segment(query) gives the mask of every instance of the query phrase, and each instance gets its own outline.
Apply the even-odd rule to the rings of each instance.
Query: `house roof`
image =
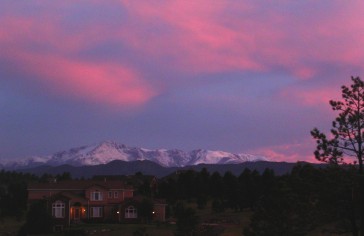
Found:
[[[61,192],[60,195],[64,196],[71,200],[73,201],[71,202],[78,202],[82,203],[87,202],[87,199],[85,197],[75,194],[74,194],[70,192]]]
[[[63,181],[48,183],[30,183],[28,186],[28,190],[51,190],[49,189],[58,190],[84,190],[96,185],[105,189],[114,189],[112,190],[121,189],[128,189],[132,190],[133,188],[129,186],[125,185],[123,181],[111,180],[104,181],[84,180],[73,180],[69,181]]]

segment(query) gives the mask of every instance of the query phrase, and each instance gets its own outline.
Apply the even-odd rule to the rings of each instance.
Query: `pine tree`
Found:
[[[343,163],[347,157],[350,158],[354,158],[355,163],[357,163],[359,168],[358,172],[359,176],[359,181],[360,217],[360,235],[364,235],[364,181],[363,162],[364,140],[364,82],[358,77],[351,77],[353,83],[352,83],[350,87],[344,86],[341,87],[342,96],[342,100],[338,101],[331,100],[330,104],[333,110],[339,113],[334,122],[333,120],[330,139],[316,128],[311,131],[311,134],[316,141],[317,145],[316,149],[314,153],[316,158],[321,161],[337,164]],[[359,235],[355,225],[353,227],[353,235]]]

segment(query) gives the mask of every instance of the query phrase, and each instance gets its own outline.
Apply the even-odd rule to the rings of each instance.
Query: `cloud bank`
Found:
[[[271,2],[226,0],[214,2],[204,0],[192,1],[159,1],[147,2],[122,0],[104,1],[61,1],[43,2],[32,0],[26,2],[4,1],[0,10],[0,82],[4,89],[0,106],[1,111],[11,117],[1,125],[8,127],[21,124],[25,127],[19,132],[6,129],[0,138],[4,143],[5,156],[19,156],[33,151],[25,147],[21,153],[9,148],[26,133],[32,131],[14,107],[24,107],[30,103],[37,108],[27,114],[30,120],[54,106],[66,113],[80,109],[80,103],[93,108],[83,113],[90,121],[78,130],[69,129],[67,133],[77,136],[80,143],[114,138],[130,144],[154,147],[168,147],[189,149],[198,148],[220,149],[235,152],[251,151],[264,153],[280,160],[311,160],[310,150],[314,146],[306,139],[312,126],[327,126],[331,112],[327,105],[329,100],[340,98],[339,89],[342,84],[347,84],[351,75],[355,76],[363,74],[364,49],[361,45],[364,40],[364,17],[361,13],[364,8],[362,1],[352,1],[348,4],[341,1],[279,1]],[[69,144],[67,135],[58,133],[56,127],[54,133],[38,135],[54,137],[60,145],[50,141],[48,151],[55,151]],[[59,123],[82,123],[79,116],[70,116]],[[39,125],[39,129],[53,117],[44,114]],[[291,127],[291,132],[281,131],[276,127],[286,127]],[[90,129],[98,129],[92,135],[88,135]]]

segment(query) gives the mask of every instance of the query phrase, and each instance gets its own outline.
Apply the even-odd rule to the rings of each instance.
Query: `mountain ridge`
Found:
[[[66,165],[77,166],[94,166],[108,163],[112,161],[117,160],[128,162],[139,161],[151,161],[163,167],[179,167],[192,166],[200,164],[238,164],[246,162],[265,161],[269,161],[266,157],[240,153],[242,154],[237,154],[221,151],[214,151],[202,149],[198,149],[188,152],[177,149],[154,149],[154,150],[136,147],[132,147],[112,141],[105,141],[94,145],[82,146],[63,151],[58,152],[52,155],[32,157],[18,161],[11,161],[6,163],[2,163],[0,167],[7,169],[13,169],[30,168],[44,165],[55,166]]]
[[[22,169],[15,170],[19,172],[34,174],[40,176],[44,174],[51,174],[55,175],[67,172],[74,178],[90,178],[97,175],[133,175],[139,172],[145,175],[152,175],[161,178],[182,171],[189,170],[200,171],[204,168],[211,173],[217,172],[223,175],[228,171],[237,176],[241,174],[246,168],[257,171],[262,174],[267,168],[273,170],[276,175],[288,174],[297,163],[281,162],[270,162],[264,161],[248,162],[237,164],[200,164],[192,166],[178,167],[163,167],[151,161],[133,161],[129,162],[117,160],[105,164],[90,166],[73,166],[69,165],[53,166],[48,166],[44,165],[32,168]],[[312,164],[315,166],[321,166],[324,164]]]

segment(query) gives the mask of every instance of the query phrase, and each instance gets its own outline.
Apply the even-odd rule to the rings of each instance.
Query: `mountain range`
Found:
[[[275,172],[276,175],[288,174],[297,163],[277,162],[258,161],[254,162],[246,162],[239,164],[200,164],[192,166],[178,167],[163,167],[151,161],[132,161],[128,162],[117,160],[104,164],[89,166],[79,166],[77,167],[68,165],[54,166],[50,166],[44,165],[31,168],[21,169],[16,170],[17,172],[30,173],[40,176],[44,174],[48,174],[57,175],[66,172],[70,173],[73,178],[90,178],[94,176],[129,175],[133,175],[139,172],[145,175],[152,175],[161,178],[182,171],[189,170],[200,171],[205,168],[208,172],[212,173],[217,172],[223,175],[227,172],[230,172],[235,175],[238,176],[247,168],[251,170],[255,170],[262,174],[267,167]]]
[[[153,150],[135,147],[131,147],[112,141],[107,141],[94,145],[84,146],[70,149],[66,151],[58,152],[52,155],[26,158],[18,161],[13,161],[3,162],[0,167],[4,169],[20,169],[31,168],[44,165],[54,167],[54,166],[69,165],[76,167],[85,166],[93,166],[105,164],[115,161],[133,162],[138,161],[148,161],[153,162],[163,167],[178,167],[193,166],[201,164],[236,164],[248,162],[265,161],[269,161],[266,157],[247,154],[237,154],[221,151],[215,151],[199,149],[188,152],[176,149],[169,150],[165,149],[159,149]]]

